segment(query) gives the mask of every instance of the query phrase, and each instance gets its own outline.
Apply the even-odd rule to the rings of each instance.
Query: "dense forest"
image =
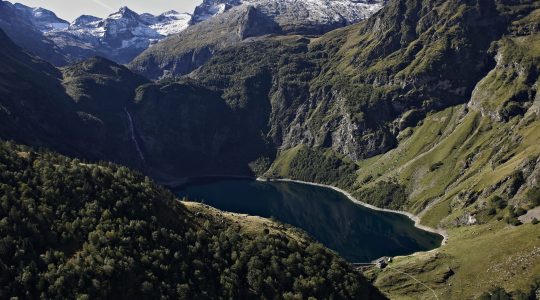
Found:
[[[170,193],[139,173],[110,163],[90,164],[42,150],[37,152],[10,142],[0,142],[0,298],[92,299],[167,298],[194,299],[246,299],[251,298],[274,299],[376,299],[384,297],[368,284],[365,278],[334,253],[295,230],[289,229],[294,235],[260,228],[261,234],[250,234],[242,230],[241,224],[224,218],[220,219],[204,211],[190,210]]]

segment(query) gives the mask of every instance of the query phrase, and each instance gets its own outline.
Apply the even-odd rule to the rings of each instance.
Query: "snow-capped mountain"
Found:
[[[39,30],[43,32],[47,32],[53,30],[64,30],[68,28],[70,23],[57,17],[55,13],[51,11],[39,7],[33,8],[23,5],[19,3],[15,3],[14,6],[19,12],[27,17]]]
[[[169,11],[157,16],[147,13],[139,14],[124,6],[104,19],[84,14],[70,23],[57,17],[53,12],[42,8],[33,8],[0,0],[0,27],[17,43],[41,57],[59,66],[97,55],[102,56],[120,63],[128,63],[153,45],[171,36],[182,35],[182,43],[191,51],[190,46],[195,40],[210,47],[197,47],[206,51],[194,51],[201,54],[206,59],[192,59],[195,67],[210,57],[214,50],[234,44],[247,38],[270,34],[319,34],[363,20],[378,11],[387,0],[204,0],[195,10],[193,15]],[[167,51],[177,51],[179,46],[169,47],[176,40],[171,40],[165,47]],[[166,50],[157,47],[156,51],[161,52]],[[172,56],[167,54],[159,56]]]
[[[33,8],[18,3],[14,5],[7,1],[1,1],[0,4],[6,12],[0,15],[0,28],[4,29],[9,35],[13,31],[12,38],[17,41],[15,35],[30,31],[34,32],[34,40],[40,39],[51,43],[65,58],[64,62],[55,63],[62,66],[66,62],[72,62],[96,55],[102,56],[120,63],[127,63],[153,44],[169,36],[181,32],[190,24],[191,14],[169,11],[157,16],[148,13],[138,14],[126,7],[122,7],[116,12],[103,19],[94,16],[86,15],[81,16],[71,23],[57,17],[55,13],[42,8]],[[25,39],[24,47],[36,53],[30,39]],[[21,27],[17,24],[26,24],[25,30],[11,30],[14,26]],[[42,57],[48,61],[49,57]]]
[[[198,23],[208,19],[216,15],[224,12],[235,6],[241,5],[243,1],[241,0],[204,0],[202,4],[198,5],[195,9],[192,20],[192,24]]]
[[[179,33],[187,27],[192,15],[170,11],[158,16],[146,13],[140,15],[126,7],[122,7],[116,12],[103,19],[86,15],[79,17],[66,28],[44,32],[45,35],[54,41],[68,52],[72,49],[79,50],[93,48],[99,54],[121,63],[127,63],[140,53],[156,42],[168,36]],[[83,51],[71,51],[70,55],[76,59],[81,56],[86,56]]]
[[[187,27],[191,19],[191,15],[174,11],[169,11],[157,16],[148,13],[138,14],[127,7],[122,7],[120,10],[103,19],[88,15],[84,15],[78,18],[65,29],[55,31],[67,31],[77,35],[89,34],[99,39],[106,44],[117,44],[127,46],[143,40],[153,41],[162,39],[167,36],[179,33]]]
[[[188,74],[210,60],[214,54],[223,49],[245,42],[249,42],[268,35],[320,35],[332,30],[358,22],[367,18],[375,13],[384,6],[387,0],[205,0],[195,10],[190,27],[177,35],[169,37],[156,45],[146,50],[128,65],[131,69],[150,78],[155,79],[165,76],[175,76]]]
[[[48,30],[48,26],[44,26],[43,22],[48,15],[51,24],[61,23],[53,14],[35,12],[31,9],[23,9],[24,7],[0,0],[0,29],[19,46],[48,61],[56,65],[63,65],[67,63],[63,54],[59,48],[52,41],[45,37],[42,31]]]
[[[182,13],[172,10],[162,14],[158,16],[154,16],[148,13],[139,15],[149,26],[151,28],[163,36],[167,36],[179,33],[188,27],[191,19],[191,14]]]
[[[193,24],[198,23],[223,13],[234,7],[241,6],[251,6],[255,8],[271,19],[275,20],[279,24],[286,30],[289,24],[304,24],[309,27],[311,26],[322,25],[328,27],[335,27],[332,25],[338,25],[342,26],[355,23],[367,18],[380,9],[387,0],[305,0],[303,1],[293,0],[205,0],[195,10],[192,20]]]

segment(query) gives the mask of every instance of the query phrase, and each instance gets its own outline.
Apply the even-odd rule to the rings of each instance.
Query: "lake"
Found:
[[[263,182],[247,179],[203,178],[205,179],[191,179],[189,183],[174,190],[180,198],[186,197],[191,201],[197,201],[225,211],[252,215],[275,219],[302,229],[327,247],[334,250],[350,262],[368,262],[383,256],[407,255],[419,251],[431,250],[440,246],[443,237],[439,235],[416,228],[413,221],[403,215],[373,210],[354,203],[341,193],[328,188],[293,182]]]

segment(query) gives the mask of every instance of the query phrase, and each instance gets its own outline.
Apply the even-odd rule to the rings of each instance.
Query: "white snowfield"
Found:
[[[167,38],[181,33],[192,25],[217,16],[227,18],[227,12],[244,12],[253,7],[262,14],[264,20],[250,29],[257,31],[256,26],[265,26],[274,21],[284,33],[311,34],[319,34],[363,20],[382,8],[387,0],[200,0],[201,4],[195,10],[193,14],[170,11],[157,15],[146,13],[139,14],[124,6],[104,19],[84,14],[71,23],[57,17],[55,13],[43,8],[33,8],[21,4],[4,1],[2,3],[16,9],[18,18],[17,22],[29,23],[47,39],[53,42],[63,54],[68,62],[78,61],[94,55],[102,56],[126,65],[151,46]]]
[[[175,11],[169,11],[163,14],[156,16],[146,13],[140,15],[123,6],[119,11],[110,15],[105,20],[90,16],[82,16],[69,25],[68,28],[48,32],[47,35],[58,35],[59,31],[70,33],[80,38],[90,37],[93,40],[103,43],[111,44],[111,40],[115,41],[119,44],[121,48],[130,48],[128,47],[143,48],[148,47],[148,45],[172,35],[179,33],[187,28],[191,19],[191,15],[186,13],[179,13]]]
[[[170,11],[156,17],[156,22],[149,26],[161,35],[166,36],[173,35],[179,33],[184,30],[188,27],[191,20],[192,15],[185,13],[179,13],[175,11]],[[161,17],[161,21],[159,20]]]
[[[352,24],[367,18],[382,8],[385,2],[384,0],[300,0],[224,0],[220,1],[212,0],[205,0],[199,7],[194,17],[195,21],[199,22],[212,17],[225,11],[227,7],[231,8],[237,6],[252,6],[258,9],[267,15],[273,17],[277,20],[303,21],[309,23],[317,24],[336,23]]]
[[[57,17],[53,12],[42,8],[32,8],[19,4],[15,4],[17,8],[26,15],[39,30],[56,42],[62,42],[66,44],[85,43],[83,44],[98,46],[98,44],[117,44],[119,48],[145,48],[152,44],[169,36],[179,33],[188,27],[192,16],[186,13],[179,13],[175,11],[169,11],[157,16],[146,13],[140,15],[126,7],[122,7],[116,12],[103,19],[94,16],[84,15],[70,23]]]

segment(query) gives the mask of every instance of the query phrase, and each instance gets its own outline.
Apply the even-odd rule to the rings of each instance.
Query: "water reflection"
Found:
[[[353,203],[340,193],[326,188],[290,182],[260,182],[243,179],[206,179],[195,181],[176,191],[179,196],[195,200],[203,200],[205,204],[227,211],[274,218],[280,221],[303,229],[323,244],[337,252],[351,262],[367,262],[383,256],[407,255],[419,251],[434,249],[439,246],[442,240],[441,236],[415,228],[413,222],[405,216],[390,213],[375,211]]]

